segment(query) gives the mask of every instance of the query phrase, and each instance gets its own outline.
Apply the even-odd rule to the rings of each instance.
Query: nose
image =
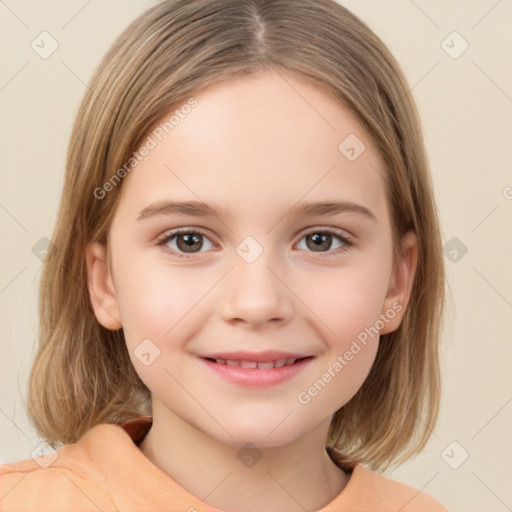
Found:
[[[259,328],[269,323],[282,326],[289,322],[293,314],[293,295],[290,285],[286,282],[286,278],[265,251],[254,261],[248,262],[235,253],[233,257],[233,268],[226,277],[225,288],[226,292],[223,296],[220,306],[220,312],[224,321],[234,324],[242,324],[252,328]]]

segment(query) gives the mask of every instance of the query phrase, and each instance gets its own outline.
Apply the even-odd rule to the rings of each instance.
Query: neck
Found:
[[[154,403],[153,412],[153,425],[139,447],[146,457],[181,486],[211,506],[222,510],[242,512],[269,512],[286,510],[290,512],[318,511],[338,496],[348,482],[349,476],[332,461],[324,448],[330,420],[323,421],[313,432],[284,446],[261,449],[249,446],[243,448],[226,445],[182,420],[167,409],[163,410]]]

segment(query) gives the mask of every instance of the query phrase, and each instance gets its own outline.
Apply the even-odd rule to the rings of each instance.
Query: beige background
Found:
[[[442,345],[443,399],[440,419],[423,454],[387,475],[433,495],[453,511],[504,511],[512,508],[512,430],[512,338],[511,334],[512,290],[511,254],[512,164],[512,2],[508,0],[451,1],[441,0],[353,0],[342,2],[367,22],[389,46],[404,69],[418,103],[423,120],[442,223],[443,243],[448,243],[446,262],[452,299]],[[0,222],[2,237],[2,259],[0,267],[1,390],[0,395],[0,463],[28,458],[40,442],[28,422],[24,408],[26,382],[33,354],[37,323],[37,293],[41,262],[35,253],[42,238],[51,236],[63,179],[65,153],[74,116],[89,78],[107,48],[130,20],[155,2],[148,0],[76,0],[46,1],[8,0],[0,3],[0,46],[3,55],[0,70],[0,103],[2,110],[0,126]],[[59,45],[53,54],[44,60],[30,46],[43,30],[49,32]],[[458,57],[466,40],[470,47]]]

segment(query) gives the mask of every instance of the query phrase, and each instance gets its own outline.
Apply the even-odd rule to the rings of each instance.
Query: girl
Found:
[[[76,119],[69,148],[65,182],[57,223],[42,274],[40,305],[40,341],[29,382],[28,413],[38,432],[56,452],[1,466],[1,510],[305,511],[446,511],[444,507],[428,495],[378,473],[420,452],[437,419],[440,391],[437,349],[443,300],[444,279],[438,221],[417,112],[399,66],[374,32],[335,0],[165,0],[136,19],[114,43],[93,77]]]

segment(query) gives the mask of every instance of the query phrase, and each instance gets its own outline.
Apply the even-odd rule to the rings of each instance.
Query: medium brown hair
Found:
[[[438,345],[444,297],[444,268],[438,220],[419,117],[411,93],[397,62],[380,39],[356,16],[333,0],[165,0],[143,13],[118,37],[97,68],[81,103],[71,135],[66,164],[65,182],[51,244],[42,271],[39,304],[39,343],[30,376],[27,405],[28,415],[38,432],[52,447],[77,441],[90,428],[100,423],[114,423],[151,413],[151,393],[137,375],[129,356],[122,329],[111,331],[98,324],[88,291],[85,249],[94,240],[105,244],[122,185],[122,181],[99,201],[94,193],[128,160],[163,115],[211,83],[271,69],[280,73],[289,73],[321,89],[353,112],[376,146],[386,170],[386,191],[391,211],[395,248],[403,234],[412,229],[418,238],[419,258],[409,304],[398,330],[382,337],[373,367],[358,393],[333,415],[327,447],[332,457],[349,458],[369,465],[373,469],[384,469],[421,451],[437,419],[440,396]]]

